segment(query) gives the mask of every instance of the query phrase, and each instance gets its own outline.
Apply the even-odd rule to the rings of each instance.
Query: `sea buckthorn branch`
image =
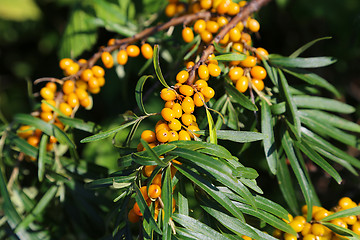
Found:
[[[187,79],[187,84],[191,85],[194,83],[196,75],[196,71],[202,63],[204,63],[208,58],[214,51],[215,50],[214,43],[219,43],[220,40],[233,28],[241,21],[244,21],[248,16],[257,11],[263,6],[272,0],[252,0],[252,1],[245,5],[235,17],[233,17],[231,21],[223,27],[213,40],[207,47],[203,52],[200,59],[197,62],[190,71],[188,81]]]

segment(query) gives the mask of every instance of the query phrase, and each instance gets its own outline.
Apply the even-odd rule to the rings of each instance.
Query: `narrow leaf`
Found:
[[[82,119],[65,117],[58,116],[59,120],[65,125],[81,130],[91,133],[95,132],[97,129],[97,127],[95,123],[91,122],[90,121],[86,122],[83,120]]]
[[[210,143],[217,144],[217,136],[216,132],[217,134],[215,127],[213,119],[209,110],[206,107],[207,121],[208,119],[209,131],[210,139]]]
[[[268,137],[263,139],[263,145],[265,153],[265,154],[269,168],[272,174],[276,175],[276,169],[277,155],[274,134],[272,124],[272,119],[270,107],[266,102],[265,100],[262,100],[261,105],[262,106],[261,111],[261,130],[264,135],[268,135],[266,136]]]
[[[213,58],[213,60],[224,61],[241,61],[246,59],[246,55],[245,54],[235,53],[228,53],[224,54],[218,55]]]
[[[141,139],[140,138],[141,143],[147,152],[150,158],[157,163],[160,167],[164,167],[168,165],[162,161],[157,154],[149,145],[145,140]]]
[[[165,174],[162,175],[163,177],[162,189],[161,194],[161,198],[164,204],[164,209],[163,214],[164,212],[163,225],[163,232],[171,231],[169,221],[172,216],[172,198],[173,200],[172,190],[173,188],[171,182],[171,170],[170,166],[165,169]]]
[[[238,91],[234,86],[228,83],[225,83],[225,89],[230,99],[239,104],[245,108],[251,111],[256,111],[258,110],[256,106],[256,105],[253,104],[250,99],[243,94]]]
[[[333,37],[321,37],[323,38],[318,38],[302,46],[291,54],[289,57],[290,58],[295,58],[297,57],[306,50],[312,46],[316,43],[323,40],[331,39]]]
[[[99,133],[85,138],[80,141],[82,143],[84,143],[96,141],[107,138],[108,137],[113,134],[118,132],[136,123],[140,120],[138,119],[137,119],[130,122],[128,122],[118,127],[105,131],[106,132],[101,132]]]
[[[115,185],[118,186],[125,183],[124,187],[129,185],[129,183],[133,182],[133,181],[136,177],[135,175],[132,175],[128,176],[116,176],[105,178],[94,180],[90,182],[85,184],[85,187],[91,189],[95,189],[107,187]]]
[[[49,136],[45,134],[43,134],[41,138],[41,140],[39,146],[38,164],[38,178],[41,183],[42,181],[44,176],[45,170],[45,162],[47,151],[46,149]]]
[[[161,69],[159,63],[159,47],[158,45],[154,45],[153,62],[155,71],[158,78],[161,83],[164,87],[169,88],[169,87],[166,82],[162,74]]]
[[[356,215],[360,215],[360,206],[358,206],[356,207],[339,211],[332,214],[320,220],[323,221],[330,221],[334,219],[348,217],[346,216]]]
[[[334,224],[326,222],[322,222],[320,223],[327,227],[335,233],[345,237],[348,239],[353,240],[360,240],[360,236],[356,234],[352,231],[348,229],[344,228]]]
[[[270,61],[273,64],[284,67],[301,68],[315,68],[324,67],[332,64],[336,62],[336,59],[335,59],[331,57],[315,57],[303,58],[297,57],[299,58],[294,58],[284,57],[276,55],[269,55]]]
[[[267,137],[263,133],[244,131],[243,131],[223,130],[217,130],[216,133],[218,139],[226,140],[230,140],[230,141],[242,143],[251,142],[262,140]],[[197,131],[197,133],[203,135],[208,136],[209,132],[205,130],[206,131]]]
[[[342,113],[349,114],[354,112],[355,108],[349,105],[336,100],[321,97],[313,96],[303,96],[299,95],[301,96],[294,96],[293,99],[298,108],[304,108],[319,109],[329,111]]]
[[[138,81],[135,90],[135,98],[139,109],[145,114],[147,114],[147,113],[144,106],[142,97],[143,93],[143,88],[146,81],[149,77],[152,78],[154,77],[152,75],[148,75],[146,76],[142,76]]]

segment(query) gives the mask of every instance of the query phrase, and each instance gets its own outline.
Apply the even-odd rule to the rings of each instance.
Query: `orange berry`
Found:
[[[226,33],[224,37],[218,42],[223,45],[224,45],[228,44],[229,40],[229,33]]]
[[[149,130],[144,130],[141,135],[141,139],[145,140],[148,143],[155,142],[156,140],[156,135],[153,131]]]
[[[172,108],[174,106],[175,102],[173,101],[169,101],[165,102],[165,103],[164,107],[167,108]]]
[[[156,132],[156,137],[159,142],[164,142],[162,143],[168,142],[170,136],[168,135],[170,135],[168,130],[164,129],[161,129]]]
[[[261,59],[268,56],[269,54],[267,50],[263,48],[260,47],[256,49],[256,57],[260,59]]]
[[[98,78],[94,77],[93,76],[90,80],[89,78],[88,85],[89,89],[95,89],[99,87],[99,82]]]
[[[76,86],[76,88],[80,88],[86,90],[88,86],[87,87],[87,82],[86,82],[82,80],[77,80],[75,84]]]
[[[151,184],[149,187],[149,192],[148,190],[149,197],[153,199],[157,199],[161,194],[161,190],[160,186],[155,184]]]
[[[213,21],[209,20],[211,21],[207,21],[206,24],[206,30],[210,32],[211,33],[217,33],[219,29],[219,24],[217,22]]]
[[[213,37],[212,33],[206,30],[205,30],[200,33],[200,34],[202,41],[206,43],[210,43],[213,39]]]
[[[350,215],[350,216],[342,218],[342,219],[346,224],[351,225],[355,224],[357,221],[357,216],[355,215]]]
[[[251,41],[252,41],[250,34],[243,32],[242,31],[241,37],[241,41],[247,43],[245,44],[251,45]]]
[[[100,87],[95,87],[97,88],[89,88],[89,92],[93,94],[98,94],[100,91]]]
[[[77,95],[75,94],[77,93],[71,93],[68,95],[67,102],[71,108],[73,108],[79,105],[79,99]]]
[[[184,130],[181,130],[179,133],[179,140],[187,140],[185,141],[191,140],[191,138],[188,132]]]
[[[247,56],[246,59],[241,61],[240,64],[244,67],[254,67],[256,64],[256,57],[252,56]]]
[[[209,78],[209,70],[207,66],[205,65],[200,65],[198,69],[198,74],[200,79],[205,79],[205,80]]]
[[[68,104],[64,102],[62,103],[60,103],[59,108],[62,113],[67,116],[70,116],[72,113],[72,109],[69,104]]]
[[[157,185],[161,187],[161,178],[162,180],[161,175],[160,173],[158,174],[154,177],[154,178],[152,182],[152,185]]]
[[[85,59],[79,59],[78,62],[80,65],[83,65],[87,63],[87,60]]]
[[[264,84],[263,80],[253,78],[251,81],[253,86],[258,90],[261,91],[264,89]]]
[[[177,132],[175,131],[169,131],[169,138],[168,142],[176,141],[179,140],[179,136]]]
[[[226,17],[222,16],[221,16],[217,18],[217,22],[220,28],[221,27],[222,27],[228,23],[228,19]]]
[[[190,114],[183,114],[181,118],[182,123],[187,126],[188,126],[193,122],[193,118],[192,116],[194,115]]]
[[[169,108],[163,108],[161,112],[161,116],[165,119],[163,120],[170,121],[175,118],[175,114],[173,110]]]
[[[57,141],[57,140],[54,136],[50,136],[49,138],[49,142],[52,143],[56,143]]]
[[[208,83],[206,81],[202,80],[197,80],[195,83],[196,88],[199,89],[204,88],[202,87],[207,87],[208,85]]]
[[[197,138],[198,137],[201,135],[194,133],[195,132],[200,130],[197,126],[193,125],[189,125],[191,126],[188,126],[188,132],[191,138],[194,138],[194,134]]]
[[[165,101],[174,101],[176,98],[176,93],[173,89],[169,89],[166,88],[162,89],[160,93],[160,97]]]
[[[258,32],[260,28],[260,25],[258,21],[254,19],[250,18],[251,19],[248,19],[247,23],[247,27],[250,31],[254,32]]]
[[[233,49],[234,50],[239,51],[237,52],[242,53],[244,48],[244,45],[241,43],[234,43],[232,47]]]
[[[176,76],[176,81],[179,83],[184,83],[188,80],[189,74],[186,70],[183,70],[179,72]]]
[[[87,81],[92,77],[93,77],[93,73],[91,69],[85,69],[81,74],[80,76],[82,80]]]
[[[184,41],[188,43],[192,41],[193,41],[194,37],[194,34],[191,28],[187,27],[183,29],[182,32],[182,37]]]
[[[165,11],[165,15],[168,17],[173,17],[176,13],[176,4],[174,3],[170,3],[166,6]]]
[[[179,131],[181,128],[182,127],[180,121],[176,119],[172,119],[172,121],[171,119],[168,125],[171,130],[175,131]]]
[[[91,98],[88,96],[87,97],[81,100],[80,101],[80,105],[86,108],[90,106],[92,102]]]
[[[29,137],[29,136],[33,135],[34,131],[31,129],[32,127],[28,125],[24,125],[20,127],[19,128],[17,131],[18,136],[24,139]]]
[[[311,234],[307,234],[309,235],[305,235],[303,238],[303,240],[316,240],[317,239],[315,235]]]
[[[267,74],[266,70],[264,70],[266,69],[260,66],[255,66],[253,67],[252,67],[250,72],[252,77],[255,78],[260,79],[262,80],[266,78]]]
[[[233,42],[238,42],[241,38],[241,33],[237,27],[235,27],[231,29],[229,33],[230,40]]]
[[[330,215],[330,212],[328,210],[324,209],[318,211],[314,214],[313,218],[317,221],[319,221],[326,217]]]
[[[209,74],[214,77],[216,77],[220,75],[221,74],[221,70],[219,66],[215,64],[211,63],[208,66]]]
[[[59,65],[62,70],[64,70],[68,67],[73,63],[73,60],[69,58],[63,58],[65,59],[61,59],[59,63]]]
[[[175,103],[173,107],[171,108],[174,112],[174,114],[175,118],[180,118],[182,115],[182,108],[180,104],[179,103]]]
[[[352,231],[359,235],[360,235],[360,221],[358,221],[354,223],[352,227]]]
[[[51,105],[55,107],[56,106],[56,102],[53,100],[46,100],[47,104],[45,102],[41,103],[41,110],[44,112],[51,112],[53,111],[51,107],[48,105],[49,103]]]
[[[105,82],[105,78],[103,77],[97,78],[98,80],[99,87],[100,87],[104,86]]]
[[[75,93],[80,101],[83,100],[88,97],[88,94],[84,89],[80,88],[76,88],[75,91]]]
[[[195,64],[193,61],[189,61],[188,63],[187,61],[186,67],[187,69],[191,69]]]
[[[164,129],[168,131],[170,131],[170,127],[169,129],[167,122],[164,120],[159,120],[155,126],[155,131],[156,133],[160,130]]]
[[[31,145],[35,147],[36,147],[38,146],[40,142],[40,138],[37,136],[31,136],[27,138],[27,142]]]
[[[111,54],[108,52],[104,52],[101,54],[101,58],[103,63],[106,68],[112,68],[114,64],[113,58]]]
[[[232,68],[229,72],[229,78],[234,82],[235,82],[240,79],[243,75],[244,71],[241,67],[236,67]]]
[[[142,45],[141,48],[141,52],[144,57],[144,58],[149,59],[151,59],[153,56],[153,49],[150,44],[146,43]]]
[[[140,207],[139,207],[137,202],[136,202],[133,207],[133,209],[134,213],[138,216],[142,216],[143,215],[140,209]]]
[[[138,46],[134,45],[129,45],[128,47],[127,45],[126,51],[128,55],[128,56],[132,57],[136,57],[140,54],[140,50]]]
[[[205,87],[203,88],[202,88],[200,92],[202,93],[205,98],[210,98],[210,99],[214,97],[215,93],[215,91],[210,87]]]
[[[348,226],[345,221],[344,221],[341,219],[336,219],[332,220],[329,222],[333,224],[347,229],[348,227]]]
[[[53,92],[55,93],[57,89],[57,86],[55,82],[49,82],[44,86]]]
[[[110,46],[115,45],[116,40],[114,38],[110,38],[112,39],[109,39],[107,45]]]
[[[198,93],[195,93],[193,98],[195,106],[200,107],[204,105],[205,99],[204,95],[200,92],[196,92]]]
[[[43,121],[48,122],[52,120],[53,118],[53,114],[50,112],[41,112],[40,115],[40,117]]]
[[[150,177],[152,173],[156,167],[156,165],[146,165],[148,166],[144,166],[142,172],[145,177]],[[142,192],[145,199],[145,201],[148,197],[146,199],[144,193]],[[146,192],[146,185],[145,187],[145,194]],[[147,194],[146,195],[147,197]]]
[[[193,113],[195,107],[193,99],[190,97],[185,97],[185,98],[182,103],[181,106],[184,112],[188,114]],[[189,100],[190,99],[192,100]]]
[[[41,97],[45,99],[46,100],[50,100],[54,99],[54,92],[49,89],[50,88],[44,87],[40,90],[40,93]]]
[[[75,88],[75,83],[73,81],[69,80],[68,80],[64,82],[62,89],[64,93],[65,94],[67,95],[73,92]]]
[[[301,222],[296,220],[294,220],[288,224],[296,231],[294,232],[301,232],[303,230],[304,226],[305,225]]]
[[[91,69],[93,73],[94,77],[101,78],[99,77],[104,77],[105,73],[104,69],[102,67],[98,66],[93,66]]]
[[[340,199],[338,203],[339,206],[343,209],[347,209],[351,208],[356,207],[356,204],[348,197],[344,197]]]
[[[229,9],[230,3],[232,1],[228,0],[222,0],[219,5],[218,5],[216,9],[219,14],[226,14]]]
[[[128,220],[132,223],[137,223],[139,220],[140,219],[138,215],[136,213],[135,215],[134,209],[131,209],[128,214]]]
[[[284,236],[284,240],[297,240],[297,236],[287,233],[285,233]]]
[[[187,85],[183,85],[179,88],[179,92],[184,95],[187,96],[192,96],[194,91],[194,90],[191,86]]]
[[[76,74],[79,70],[80,68],[79,64],[75,62],[71,63],[65,70],[65,74],[68,76]]]
[[[233,16],[239,13],[240,9],[240,7],[237,3],[233,2],[232,1],[229,5],[229,7],[227,13],[228,15]]]
[[[241,76],[239,80],[238,79],[235,86],[238,91],[242,93],[244,93],[248,88],[248,86],[249,82],[247,77],[245,76]]]
[[[194,30],[196,33],[200,33],[204,31],[206,28],[206,24],[205,20],[201,19],[200,19],[196,21],[194,25]]]
[[[321,236],[325,235],[326,230],[324,226],[320,224],[316,223],[314,223],[311,228],[312,235],[313,234],[317,236]]]
[[[212,0],[200,0],[200,4],[201,8],[206,9],[210,9],[212,6]]]
[[[122,50],[119,51],[117,55],[117,60],[118,64],[123,65],[125,65],[127,63],[128,59],[128,55],[127,51],[126,51],[122,49]]]

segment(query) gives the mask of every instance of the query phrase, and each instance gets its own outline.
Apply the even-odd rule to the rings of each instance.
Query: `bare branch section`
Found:
[[[187,84],[192,85],[195,79],[196,73],[196,71],[201,64],[203,64],[214,51],[214,43],[219,43],[219,42],[231,29],[235,27],[237,23],[244,20],[253,13],[258,11],[258,10],[272,0],[251,0],[247,5],[243,7],[239,13],[227,24],[225,25],[215,37],[214,39],[207,47],[203,52],[201,57],[196,63],[191,70],[189,74],[189,77],[187,81]]]

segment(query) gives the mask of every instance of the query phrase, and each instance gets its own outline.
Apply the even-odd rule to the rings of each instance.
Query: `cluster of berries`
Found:
[[[246,59],[239,61],[230,61],[226,67],[229,67],[228,75],[237,89],[243,93],[248,89],[251,81],[251,86],[260,91],[264,89],[264,82],[263,81],[266,77],[266,70],[262,67],[257,65],[261,63],[261,59],[267,58],[268,52],[263,48],[252,48],[252,39],[250,34],[260,31],[260,23],[255,19],[249,17],[246,21],[240,22],[227,33],[219,42],[224,47],[230,46],[231,52],[241,54],[247,54]],[[213,36],[217,34],[223,26],[229,23],[230,18],[240,12],[240,9],[246,5],[247,1],[242,1],[238,4],[233,2],[230,0],[223,0],[219,1],[213,0],[203,0],[198,2],[200,9],[210,10],[217,13],[219,15],[208,20],[200,19],[194,22],[192,27],[185,27],[182,31],[182,37],[184,41],[188,43],[193,41],[194,37],[194,32],[200,35],[202,41],[206,44],[210,43],[213,39]],[[214,69],[214,76],[220,75],[221,71],[220,67],[213,63],[208,69]],[[175,4],[172,0],[168,6]]]
[[[308,210],[308,208],[305,204],[302,208],[302,212],[303,216],[293,216],[289,214],[289,220],[284,220],[298,233],[297,236],[292,235],[287,233],[284,233],[277,229],[274,230],[273,236],[279,239],[290,240],[295,240],[299,239],[308,240],[332,240],[349,239],[343,236],[340,236],[332,231],[321,223],[321,220],[330,215],[336,212],[356,207],[358,206],[351,198],[347,197],[343,197],[338,201],[338,205],[330,211],[322,207],[316,206],[312,206],[312,220],[309,222],[306,221],[306,217]],[[329,222],[335,225],[343,228],[352,230],[356,234],[360,235],[360,219],[355,215],[351,215],[346,217],[334,219]]]

